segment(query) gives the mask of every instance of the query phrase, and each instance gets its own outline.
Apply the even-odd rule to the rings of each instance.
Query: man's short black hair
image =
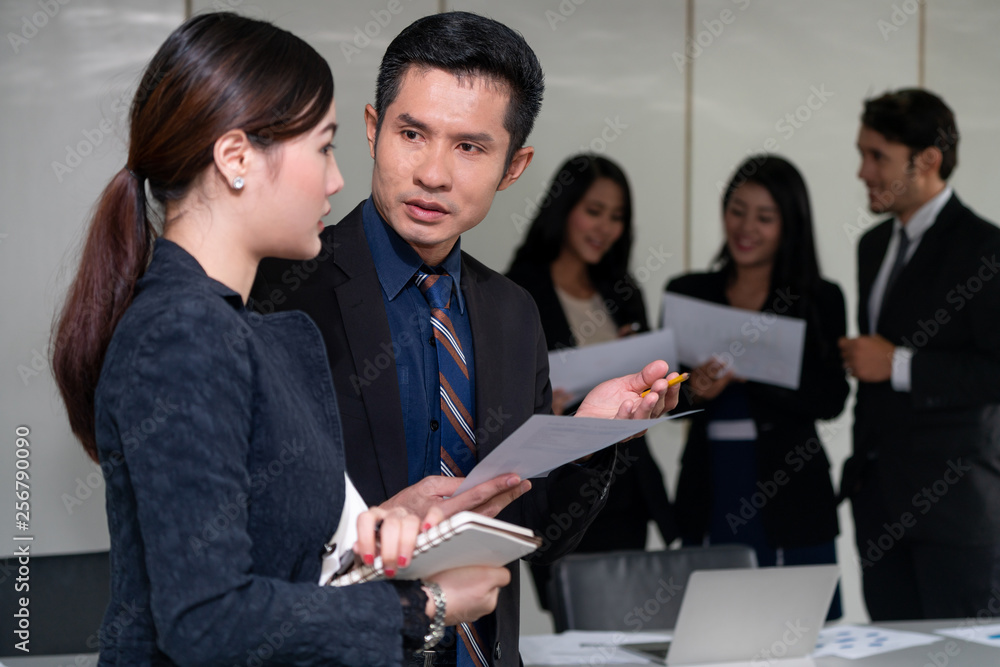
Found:
[[[947,179],[957,165],[959,134],[953,112],[940,97],[924,89],[912,88],[890,92],[866,101],[861,119],[863,125],[883,135],[887,140],[903,144],[911,149],[911,157],[929,147],[937,147],[943,155],[939,173],[942,179]]]
[[[509,102],[503,125],[511,137],[505,162],[508,166],[516,151],[524,145],[540,109],[544,87],[542,70],[537,58],[522,36],[510,28],[494,20],[468,12],[449,12],[425,16],[406,27],[390,44],[382,60],[377,80],[375,108],[378,115],[376,134],[380,131],[385,111],[398,95],[403,78],[410,67],[438,68],[457,76],[482,76],[501,84],[509,93]]]

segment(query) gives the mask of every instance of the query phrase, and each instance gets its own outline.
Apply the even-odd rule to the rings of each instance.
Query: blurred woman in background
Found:
[[[725,241],[716,258],[714,272],[692,273],[671,280],[667,291],[746,310],[780,314],[805,320],[806,330],[799,388],[794,390],[757,382],[744,382],[715,359],[695,368],[683,389],[677,411],[703,407],[693,418],[681,463],[675,505],[677,523],[685,545],[740,543],[754,547],[760,566],[836,563],[834,539],[838,533],[837,504],[829,472],[829,460],[816,431],[815,421],[833,419],[842,412],[849,390],[836,343],[846,330],[845,302],[840,287],[821,278],[815,249],[810,202],[803,177],[789,161],[773,155],[755,155],[740,164],[723,194],[722,213]],[[830,608],[830,619],[841,616],[839,591]],[[757,498],[767,498],[762,507]]]
[[[507,276],[526,289],[533,297],[538,307],[549,350],[605,342],[649,329],[641,290],[627,271],[633,237],[631,194],[627,178],[620,167],[604,157],[583,154],[570,157],[556,172],[523,244],[518,248]],[[591,552],[645,548],[649,521],[655,521],[666,545],[675,538],[674,527],[662,474],[643,437],[619,445],[619,458],[608,502],[589,529],[576,551]],[[547,585],[550,568],[531,566],[542,607],[548,609]],[[567,411],[570,396],[561,388],[553,386],[553,410],[557,415]]]

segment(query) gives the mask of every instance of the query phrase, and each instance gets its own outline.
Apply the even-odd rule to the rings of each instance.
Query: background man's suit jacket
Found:
[[[1000,275],[1000,229],[979,217],[952,195],[922,239],[885,300],[876,331],[895,345],[914,348],[911,392],[895,392],[889,383],[859,383],[854,423],[854,455],[845,466],[843,487],[847,494],[863,478],[865,465],[877,465],[887,516],[896,521],[908,511],[916,522],[907,532],[909,539],[960,544],[983,544],[1000,542]],[[891,239],[893,223],[890,219],[865,234],[859,243],[859,333],[869,334],[868,307],[870,292]]]
[[[407,458],[404,428],[391,335],[374,263],[364,232],[360,204],[337,225],[326,228],[321,236],[323,247],[317,259],[298,262],[266,259],[261,265],[252,295],[259,311],[303,309],[316,322],[324,337],[340,409],[348,474],[367,503],[377,505],[407,487]],[[469,314],[474,341],[477,449],[480,460],[534,413],[550,413],[551,400],[546,343],[535,304],[524,290],[463,252],[461,283]],[[572,550],[605,501],[615,452],[613,447],[592,458],[587,466],[567,465],[532,483],[533,490],[506,508],[498,517],[533,529],[546,543],[529,560],[546,563]],[[519,598],[519,569],[513,563],[511,584],[501,590],[496,613],[496,632],[490,647],[495,665],[518,666]]]

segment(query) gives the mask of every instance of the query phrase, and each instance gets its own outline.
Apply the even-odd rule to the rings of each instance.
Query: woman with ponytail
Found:
[[[225,13],[197,15],[178,28],[159,49],[145,72],[131,108],[128,161],[103,191],[91,222],[79,268],[55,331],[52,366],[75,433],[104,472],[111,550],[111,600],[99,636],[102,665],[240,664],[249,663],[375,665],[401,664],[405,655],[434,645],[440,626],[473,620],[492,610],[509,574],[505,568],[461,568],[419,581],[378,582],[340,588],[318,585],[355,552],[368,563],[379,553],[388,569],[405,571],[418,530],[441,519],[438,509],[421,518],[401,510],[365,509],[345,474],[340,425],[322,339],[314,324],[300,311],[260,316],[245,307],[258,262],[264,256],[309,260],[320,252],[321,218],[329,212],[328,198],[344,185],[331,151],[336,125],[332,75],[326,62],[305,42],[271,24]],[[153,208],[162,220],[162,237],[153,229]],[[334,534],[333,556],[323,559],[324,546]]]

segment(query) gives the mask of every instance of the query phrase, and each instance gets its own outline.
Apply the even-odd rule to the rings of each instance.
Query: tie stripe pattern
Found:
[[[441,474],[452,476],[465,476],[476,462],[476,440],[474,430],[474,420],[468,408],[471,403],[471,389],[466,359],[456,332],[450,318],[450,305],[453,283],[452,277],[446,273],[440,274],[419,271],[415,280],[431,309],[431,321],[438,358],[441,413],[448,425],[443,429],[441,437]]]
[[[458,665],[470,664],[476,667],[488,667],[490,663],[485,656],[482,648],[483,644],[478,631],[475,625],[471,623],[462,623],[459,627],[458,634],[465,649],[465,656],[461,650],[459,653]],[[464,663],[462,658],[467,656],[471,661],[468,663]]]
[[[416,274],[415,281],[431,308],[431,321],[438,358],[441,414],[446,424],[442,424],[440,455],[441,474],[452,477],[464,476],[471,470],[477,460],[474,421],[470,411],[472,393],[468,367],[461,344],[450,318],[450,305],[454,278],[446,273],[434,273],[422,270]],[[475,624],[464,623],[456,628],[456,633],[461,640],[455,648],[458,667],[490,667],[483,649],[484,645]]]

